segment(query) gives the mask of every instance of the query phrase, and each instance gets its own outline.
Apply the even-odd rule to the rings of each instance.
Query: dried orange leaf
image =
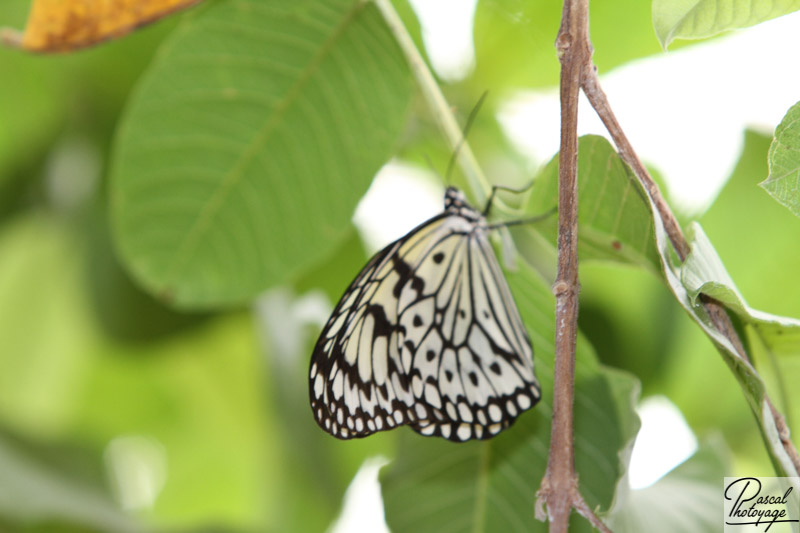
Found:
[[[4,29],[2,38],[5,43],[33,52],[62,52],[90,46],[103,41],[124,35],[138,27],[157,20],[173,12],[191,6],[201,0],[34,0],[24,34]]]

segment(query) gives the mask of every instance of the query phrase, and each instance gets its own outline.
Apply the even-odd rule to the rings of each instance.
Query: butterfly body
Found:
[[[448,188],[445,197],[445,210],[378,252],[349,286],[323,330],[313,352],[309,377],[311,408],[320,427],[341,439],[360,437],[406,424],[422,435],[439,436],[456,441],[489,438],[511,425],[518,415],[538,402],[541,391],[534,375],[530,342],[488,239],[489,226],[483,213],[469,206],[460,190]]]

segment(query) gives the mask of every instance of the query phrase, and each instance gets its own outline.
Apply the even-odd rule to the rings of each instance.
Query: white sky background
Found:
[[[755,128],[770,134],[788,109],[800,99],[800,69],[787,64],[800,48],[800,12],[716,39],[716,40],[632,62],[601,76],[602,83],[619,120],[641,158],[658,169],[665,178],[674,204],[687,211],[700,212],[710,203],[734,167],[741,151],[745,128]],[[442,187],[424,171],[394,162],[384,167],[356,212],[354,221],[369,248],[374,251],[397,238],[442,209]],[[677,409],[665,398],[644,402],[640,410],[642,429],[632,455],[630,477],[633,488],[647,487],[691,455],[697,447],[696,440]],[[446,80],[456,80],[467,75],[473,67],[472,20],[476,0],[410,0],[420,17],[427,52],[439,76]],[[536,165],[548,161],[558,150],[559,112],[557,90],[521,92],[504,106],[498,118],[515,146]],[[332,528],[331,533],[386,532],[377,486],[377,462],[366,464],[349,491],[341,518]],[[607,134],[584,99],[579,112],[579,134]]]

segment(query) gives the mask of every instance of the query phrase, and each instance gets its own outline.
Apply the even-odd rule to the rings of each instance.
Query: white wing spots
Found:
[[[415,397],[418,398],[422,396],[423,387],[424,383],[420,377],[415,375],[412,379],[412,391]]]
[[[317,374],[315,379],[314,380],[314,392],[315,396],[320,397],[322,396],[323,392],[324,383],[321,375]]]
[[[441,409],[442,405],[442,400],[435,381],[433,382],[426,382],[424,389],[424,401],[429,405],[437,409]]]
[[[517,395],[517,403],[521,410],[526,410],[531,407],[531,401],[530,397],[521,393]]]
[[[360,437],[406,424],[419,433],[459,441],[488,438],[509,427],[520,413],[534,405],[541,395],[533,373],[532,352],[523,324],[486,236],[487,226],[481,214],[465,204],[463,197],[449,190],[445,211],[378,253],[349,286],[318,339],[309,368],[309,394],[314,418],[322,428],[340,439]]]
[[[332,391],[334,399],[341,399],[344,394],[344,378],[342,372],[337,372],[333,381]]]
[[[471,411],[465,402],[460,402],[458,405],[458,413],[460,419],[466,422],[473,422],[473,416]]]
[[[509,399],[506,404],[506,410],[509,414],[511,417],[515,417],[517,414],[517,410],[516,406],[513,401]]]

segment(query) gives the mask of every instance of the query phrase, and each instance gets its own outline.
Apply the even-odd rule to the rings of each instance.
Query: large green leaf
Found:
[[[663,394],[662,385],[672,377],[670,369],[682,369],[670,355],[677,341],[676,336],[683,317],[682,311],[675,305],[671,294],[660,280],[650,272],[635,266],[627,266],[612,262],[588,262],[580,265],[580,298],[579,328],[591,343],[604,364],[630,371],[641,380],[644,396],[658,392]]]
[[[675,39],[702,39],[729,30],[747,27],[800,9],[800,0],[775,0],[766,2],[758,0],[653,0],[652,10],[653,14],[653,23],[659,40],[665,49]]]
[[[329,254],[347,234],[351,213],[378,168],[389,158],[409,103],[411,83],[406,64],[373,4],[349,0],[303,2],[229,0],[211,4],[190,18],[164,47],[131,102],[117,139],[111,196],[115,239],[125,264],[146,287],[181,306],[205,307],[246,301],[265,288],[281,282]]]
[[[768,452],[777,472],[781,476],[794,476],[798,475],[790,458],[785,451],[767,401],[763,380],[749,361],[741,356],[731,341],[716,328],[701,302],[696,299],[696,288],[687,287],[684,283],[684,274],[682,265],[676,263],[675,254],[672,248],[662,221],[656,214],[657,210],[647,195],[649,207],[654,214],[656,244],[658,249],[665,281],[679,303],[704,333],[714,344],[740,385],[743,395],[754,414],[759,425]],[[705,255],[707,247],[695,239],[689,243],[694,253]]]
[[[618,261],[644,267],[654,272],[659,270],[657,252],[654,245],[651,216],[643,193],[635,178],[607,140],[600,136],[588,135],[579,139],[578,172],[579,200],[578,205],[579,240],[579,259],[584,260],[593,259]],[[534,183],[525,211],[530,214],[543,214],[557,205],[558,191],[558,160],[556,155],[545,167]],[[557,235],[557,217],[553,216],[541,222],[528,226],[530,232],[536,231],[545,235],[550,243],[555,246]]]
[[[397,459],[385,470],[382,480],[387,522],[394,533],[413,532],[418,533],[452,531],[546,531],[547,525],[533,518],[533,503],[546,467],[550,435],[553,380],[554,299],[548,285],[528,267],[522,266],[517,273],[509,274],[509,282],[532,340],[536,370],[544,391],[542,401],[529,412],[524,413],[513,427],[489,441],[461,443],[451,443],[442,439],[420,437],[407,430],[401,436]],[[633,406],[638,392],[638,383],[627,374],[599,366],[589,345],[579,338],[576,371],[575,424],[576,465],[580,477],[580,488],[591,507],[606,510],[611,506],[616,486],[626,467],[629,449],[639,425]],[[589,530],[588,524],[582,520],[576,523],[577,530]]]
[[[800,216],[800,102],[791,107],[775,130],[774,138],[770,147],[768,156],[769,166],[769,177],[759,185],[779,202],[785,206],[796,216]]]

